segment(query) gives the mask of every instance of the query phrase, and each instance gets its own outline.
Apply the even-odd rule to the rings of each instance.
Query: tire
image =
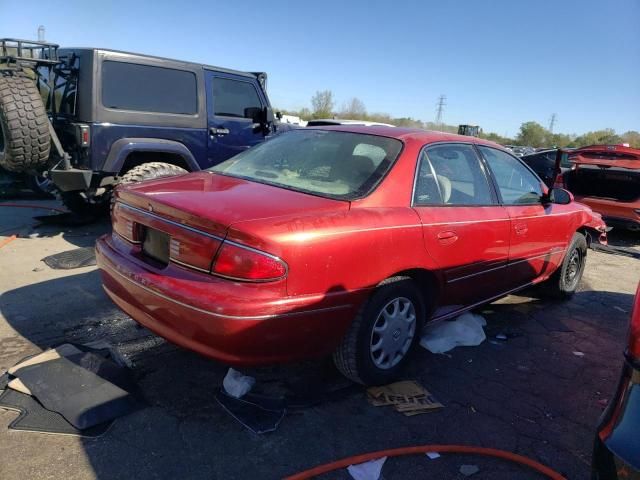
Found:
[[[72,212],[82,217],[100,217],[109,214],[111,191],[98,195],[94,195],[89,192],[79,191],[72,191],[70,192],[61,192],[61,198],[64,205]]]
[[[49,158],[50,150],[50,141],[49,122],[43,102],[34,80],[22,73],[10,71],[0,71],[0,166],[9,171],[16,172],[39,171],[45,167]]]
[[[334,364],[342,374],[353,381],[365,385],[380,385],[387,384],[395,380],[405,365],[418,340],[420,331],[424,323],[425,307],[423,296],[415,283],[410,279],[403,277],[394,277],[381,284],[361,308],[333,355]],[[396,356],[385,355],[385,351],[396,352]],[[413,308],[413,327],[409,321],[411,314]],[[379,333],[381,329],[388,334]],[[391,318],[384,315],[384,310]]]
[[[169,176],[173,176],[188,173],[188,171],[178,166],[171,164],[160,162],[148,162],[134,167],[123,175],[118,182],[118,184],[127,184],[156,179]]]
[[[576,291],[582,277],[586,263],[587,251],[587,241],[583,234],[576,232],[573,236],[561,265],[548,280],[544,282],[544,291],[548,296],[559,299],[569,299]]]

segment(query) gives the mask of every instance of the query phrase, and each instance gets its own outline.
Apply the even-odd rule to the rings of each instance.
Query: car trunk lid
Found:
[[[640,198],[640,150],[616,145],[617,146],[599,146],[587,147],[573,151],[569,156],[569,160],[574,166],[567,179],[567,186],[576,195],[602,198],[624,202],[633,202]]]
[[[167,178],[131,185],[118,189],[116,195],[117,201],[158,217],[204,231],[209,234],[224,237],[229,226],[237,222],[290,215],[299,212],[313,212],[347,210],[350,202],[329,199],[247,180],[206,172],[199,172],[174,178]]]

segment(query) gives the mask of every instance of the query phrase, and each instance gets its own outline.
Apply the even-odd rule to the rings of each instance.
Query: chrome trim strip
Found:
[[[152,294],[170,302],[198,312],[219,318],[234,320],[264,320],[279,317],[287,317],[339,310],[353,307],[351,304],[338,305],[338,306],[307,310],[298,312],[287,312],[279,314],[252,316],[244,316],[226,315],[213,312],[181,302],[149,288],[133,280],[105,263],[103,267],[111,271],[130,283]],[[111,292],[103,283],[103,288],[115,296],[118,296]]]
[[[538,258],[546,257],[547,256],[565,252],[567,250],[563,248],[555,248],[546,253],[529,257],[516,261],[512,262],[508,262],[501,266],[495,267],[478,272],[455,278],[456,279],[449,280],[445,283],[453,283],[462,280],[470,278],[490,272],[501,269],[505,268],[525,262]]]
[[[203,231],[192,227],[166,218],[139,208],[131,206],[122,202],[118,201],[117,204],[122,208],[131,210],[140,214],[154,218],[158,220],[190,231],[197,234],[206,236],[220,241],[220,242],[224,241],[224,238]]]
[[[114,233],[120,237],[124,240],[132,244],[137,245],[141,244],[143,242],[139,241],[135,241],[131,239],[130,239],[123,234],[114,230],[112,230],[112,233]]]
[[[187,268],[196,270],[205,273],[209,274],[211,272],[210,271],[178,260],[173,258],[170,256],[169,258],[170,262],[174,263]]]

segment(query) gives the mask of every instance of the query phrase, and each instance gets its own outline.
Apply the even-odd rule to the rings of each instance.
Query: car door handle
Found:
[[[527,224],[523,223],[520,223],[515,225],[515,231],[517,235],[524,235],[528,232],[528,228]]]
[[[458,236],[455,232],[451,231],[445,231],[438,233],[437,236],[439,243],[446,245],[452,244],[458,240]]]
[[[227,128],[210,127],[210,135],[213,136],[221,136],[228,135],[231,131]]]

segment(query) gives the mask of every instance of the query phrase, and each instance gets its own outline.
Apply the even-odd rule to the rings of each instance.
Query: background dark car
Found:
[[[549,188],[553,188],[554,184],[562,185],[562,180],[558,177],[571,169],[571,165],[568,159],[569,150],[563,149],[549,149],[536,152],[532,154],[524,155],[521,158],[530,168],[534,170]]]
[[[614,400],[610,403],[600,420],[598,428],[594,447],[592,480],[616,480],[621,479],[636,480],[640,479],[640,286],[639,284],[631,319],[629,341],[625,354],[625,362]]]

